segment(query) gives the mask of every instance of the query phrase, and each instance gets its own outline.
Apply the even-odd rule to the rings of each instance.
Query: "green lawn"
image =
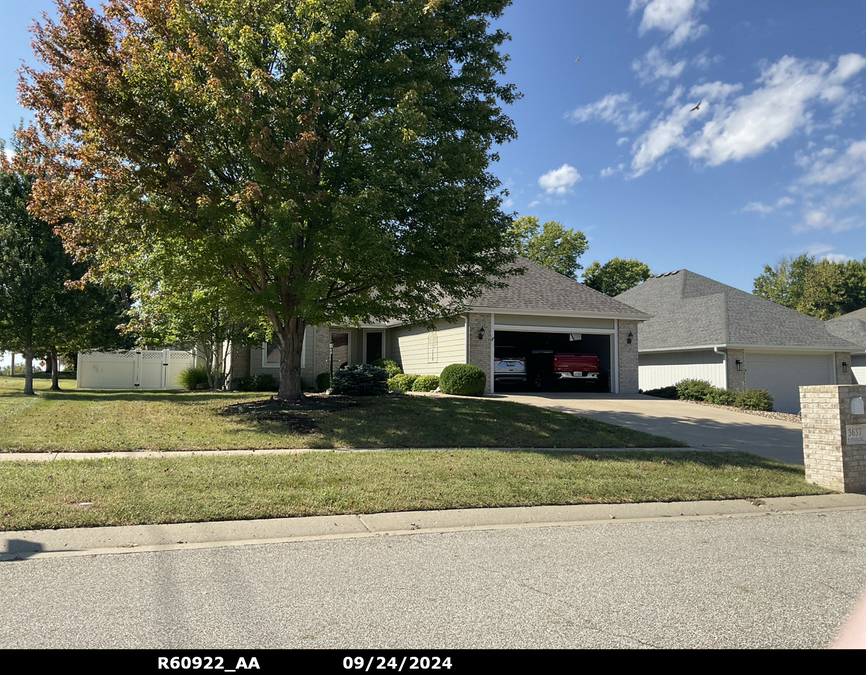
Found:
[[[264,395],[223,392],[189,392],[74,390],[74,381],[62,381],[63,392],[47,392],[48,382],[42,378],[36,381],[37,396],[26,397],[21,394],[22,378],[0,378],[0,452],[239,449],[260,448],[341,448],[570,447],[589,448],[682,447],[682,442],[559,412],[503,401],[467,398],[396,396],[337,400],[311,396],[312,408],[278,410],[258,407]]]
[[[0,530],[188,522],[437,509],[746,498],[827,493],[805,482],[803,468],[741,453],[712,453],[692,451],[549,452],[531,450],[501,451],[475,450],[412,450],[373,452],[321,452],[286,455],[184,457],[168,455],[157,459],[60,460],[52,462],[0,462]]]

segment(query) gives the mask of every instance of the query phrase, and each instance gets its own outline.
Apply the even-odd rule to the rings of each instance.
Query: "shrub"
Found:
[[[735,405],[736,393],[731,390],[712,387],[710,391],[706,394],[705,401],[712,404],[729,405]]]
[[[272,374],[266,373],[260,373],[239,378],[234,381],[233,386],[236,391],[247,392],[256,392],[279,391],[279,382]]]
[[[676,385],[677,397],[682,400],[690,400],[705,401],[707,396],[715,388],[708,382],[703,380],[689,379],[681,381]]]
[[[439,377],[435,375],[425,375],[417,378],[412,386],[412,391],[419,392],[427,392],[432,391],[439,387]]]
[[[481,396],[485,393],[486,381],[486,375],[480,367],[470,364],[453,364],[446,367],[442,372],[439,378],[439,385],[442,392],[448,394],[475,396]]]
[[[371,365],[382,368],[387,372],[388,378],[392,378],[396,375],[403,374],[403,370],[395,360],[380,358],[373,361]]]
[[[330,375],[327,371],[319,374],[316,378],[316,386],[317,390],[321,391],[325,391],[329,388],[330,384]]]
[[[196,366],[185,369],[179,373],[178,378],[179,382],[188,390],[196,390],[199,384],[208,384],[208,378],[207,370],[205,366]]]
[[[773,396],[768,391],[760,389],[746,389],[738,392],[731,392],[735,394],[735,405],[740,408],[747,410],[773,411]]]
[[[387,379],[387,372],[382,368],[370,365],[356,365],[343,368],[335,372],[331,381],[331,393],[341,395],[364,396],[383,395],[388,393]]]
[[[668,399],[677,399],[677,389],[676,385],[670,385],[672,386],[663,387],[642,392],[646,395]]]
[[[388,387],[389,391],[397,391],[404,392],[412,390],[413,384],[420,376],[413,374],[398,374],[388,378]]]

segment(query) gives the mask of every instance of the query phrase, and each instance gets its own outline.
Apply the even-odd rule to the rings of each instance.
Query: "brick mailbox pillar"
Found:
[[[806,478],[809,482],[831,489],[843,492],[866,492],[866,415],[863,410],[866,399],[866,385],[816,385],[800,387],[801,413],[803,432],[803,447]]]

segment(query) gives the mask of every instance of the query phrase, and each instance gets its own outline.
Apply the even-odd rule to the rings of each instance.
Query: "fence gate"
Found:
[[[183,389],[177,378],[181,371],[194,365],[194,356],[191,352],[167,350],[139,350],[123,352],[87,352],[79,354],[76,380],[78,388],[136,389]]]

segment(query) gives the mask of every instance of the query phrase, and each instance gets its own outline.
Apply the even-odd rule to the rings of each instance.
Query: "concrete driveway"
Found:
[[[802,431],[798,424],[688,402],[662,399],[641,395],[615,395],[611,393],[546,393],[494,394],[493,398],[523,403],[579,415],[661,436],[681,440],[693,448],[723,451],[742,451],[793,463],[803,464]]]

